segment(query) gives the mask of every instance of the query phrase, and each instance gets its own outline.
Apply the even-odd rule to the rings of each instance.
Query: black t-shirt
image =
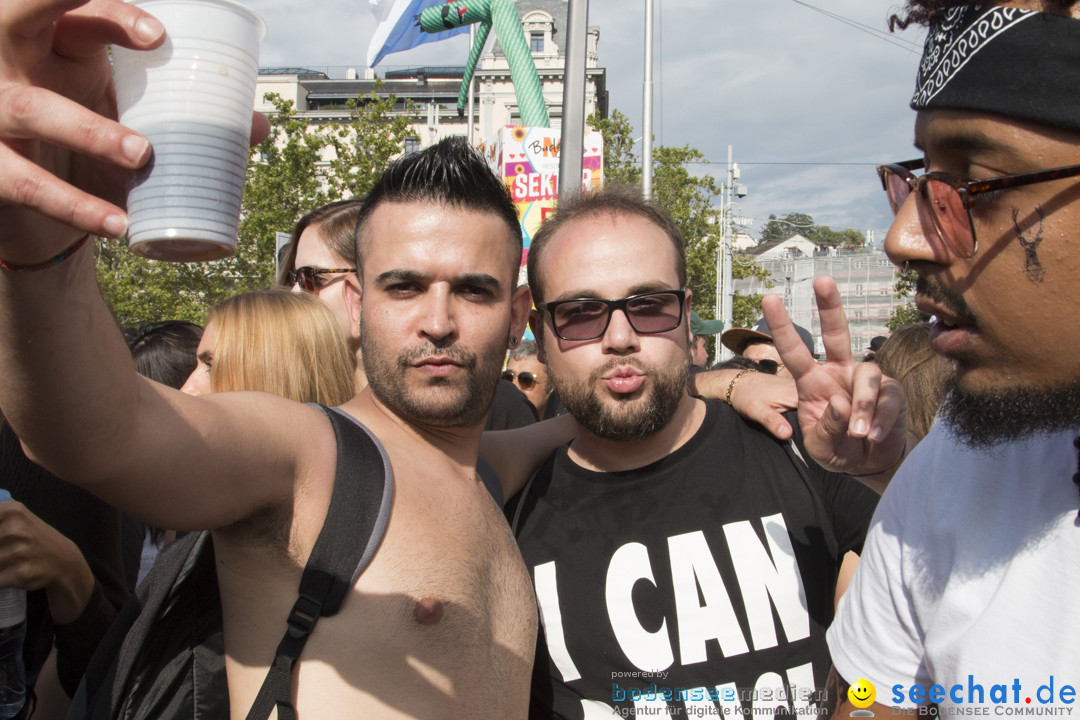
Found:
[[[608,473],[590,472],[570,461],[565,447],[557,451],[532,482],[516,525],[519,544],[534,581],[542,622],[534,675],[531,717],[590,719],[618,715],[673,717],[719,717],[722,712],[764,712],[785,705],[798,714],[814,713],[812,693],[823,687],[830,665],[824,633],[832,618],[836,578],[843,553],[860,549],[878,496],[857,481],[825,471],[755,425],[747,424],[722,402],[708,401],[703,427],[682,447],[656,463],[632,471]],[[797,686],[789,706],[785,699],[788,685]]]
[[[521,391],[511,382],[500,379],[498,383],[489,413],[484,427],[484,431],[512,429],[532,424],[538,421],[538,414],[535,407],[525,394]]]

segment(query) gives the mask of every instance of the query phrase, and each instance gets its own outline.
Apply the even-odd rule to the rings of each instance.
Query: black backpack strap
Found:
[[[340,410],[320,407],[333,425],[337,446],[337,467],[333,492],[326,518],[306,565],[300,583],[299,596],[288,617],[288,629],[278,647],[275,659],[246,720],[265,720],[276,704],[279,720],[295,720],[296,714],[291,702],[291,681],[293,669],[311,632],[320,616],[331,616],[338,611],[349,590],[374,556],[385,533],[389,520],[393,496],[393,472],[384,448],[369,430]]]

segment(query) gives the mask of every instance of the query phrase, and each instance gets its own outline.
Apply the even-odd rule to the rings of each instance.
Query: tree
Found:
[[[760,242],[768,242],[774,240],[785,240],[796,234],[801,234],[806,237],[815,230],[812,217],[804,213],[791,212],[786,214],[781,218],[777,218],[774,214],[770,214],[768,220],[762,228],[759,238]]]
[[[224,260],[207,263],[183,264],[148,261],[128,253],[125,242],[104,240],[99,244],[97,274],[102,293],[121,322],[130,323],[181,318],[201,323],[207,307],[237,293],[271,285],[275,267],[275,232],[287,232],[304,213],[329,201],[365,194],[388,162],[403,151],[405,140],[416,137],[411,128],[415,107],[407,102],[404,114],[392,114],[397,100],[393,95],[378,97],[379,83],[376,90],[349,103],[350,117],[348,123],[333,123],[315,130],[297,115],[292,102],[271,94],[276,113],[270,115],[271,135],[252,150],[248,166],[236,254]]]
[[[609,118],[600,119],[595,112],[587,120],[587,124],[603,135],[603,155],[604,173],[606,182],[614,182],[631,185],[635,185],[641,183],[641,173],[640,160],[634,153],[633,127],[626,116],[615,108]]]
[[[788,239],[797,233],[819,246],[854,247],[863,247],[867,241],[863,232],[850,228],[837,231],[826,225],[815,224],[812,217],[805,213],[791,212],[778,219],[773,213],[762,228],[759,239],[763,242]]]
[[[915,271],[898,269],[896,273],[896,281],[894,285],[895,298],[899,300],[907,300],[906,305],[893,307],[889,320],[884,324],[891,333],[908,324],[927,321],[927,317],[918,311],[911,299],[914,291],[917,278]]]
[[[656,146],[653,151],[653,199],[671,214],[683,236],[686,253],[688,284],[693,293],[693,307],[704,318],[710,319],[715,316],[716,296],[716,259],[719,240],[719,210],[711,203],[721,192],[712,175],[691,173],[689,169],[705,159],[704,154],[687,145],[682,147]],[[604,136],[604,181],[638,185],[641,180],[640,160],[634,153],[633,127],[625,115],[616,109],[608,119],[600,119],[594,113],[586,122]],[[752,323],[760,313],[761,295],[740,296],[737,292],[734,304],[735,317],[741,318],[753,313]],[[736,263],[732,275],[737,278],[758,274],[764,280],[768,275],[755,265],[744,267]]]

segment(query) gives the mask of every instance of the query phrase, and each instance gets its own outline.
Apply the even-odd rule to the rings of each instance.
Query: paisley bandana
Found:
[[[1080,19],[1009,7],[968,5],[953,8],[928,32],[911,107],[916,110],[938,108],[984,112],[1066,129],[1080,131]]]

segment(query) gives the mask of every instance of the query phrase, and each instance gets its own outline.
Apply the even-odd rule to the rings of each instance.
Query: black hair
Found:
[[[763,371],[757,361],[738,355],[730,358],[713,366],[712,370],[723,370],[727,369],[746,370],[752,370]],[[770,374],[776,374],[774,369]]]
[[[388,166],[361,204],[356,223],[356,257],[358,273],[362,266],[363,256],[361,248],[364,226],[377,206],[385,202],[409,203],[422,202],[440,203],[455,208],[490,213],[498,216],[503,220],[516,247],[514,258],[515,268],[520,260],[522,245],[522,233],[516,207],[508,188],[480,154],[469,146],[465,138],[456,136],[447,138],[421,151],[403,156]]]
[[[202,328],[197,324],[185,321],[163,321],[142,324],[136,327],[127,329],[125,333],[138,373],[150,379],[178,390],[195,369],[197,348],[202,334]]]

